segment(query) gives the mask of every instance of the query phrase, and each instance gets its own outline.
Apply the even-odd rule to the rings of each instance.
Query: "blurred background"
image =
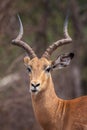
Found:
[[[70,51],[75,53],[75,57],[72,61],[70,66],[62,70],[54,71],[52,74],[56,92],[59,97],[65,99],[70,99],[78,97],[82,95],[87,95],[87,0],[36,0],[38,1],[32,0],[0,0],[0,130],[42,130],[35,119],[32,107],[31,99],[29,91],[29,83],[28,74],[25,67],[23,63],[23,58],[26,54],[25,51],[18,47],[11,45],[11,40],[17,36],[19,29],[19,25],[17,17],[17,14],[19,14],[23,22],[24,30],[23,40],[27,42],[35,51],[38,56],[41,56],[47,47],[55,41],[59,39],[63,38],[63,27],[65,18],[67,14],[67,10],[70,9],[69,25],[68,27],[69,33],[73,40],[72,44],[64,46],[56,50],[51,57],[54,61],[58,55],[66,52],[70,52]]]

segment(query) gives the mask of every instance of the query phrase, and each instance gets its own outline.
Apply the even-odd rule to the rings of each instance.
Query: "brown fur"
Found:
[[[33,107],[35,115],[38,121],[44,130],[87,130],[87,96],[85,96],[71,100],[65,100],[58,98],[55,92],[53,82],[51,76],[51,74],[46,74],[44,71],[44,66],[47,66],[51,64],[51,62],[44,58],[39,59],[37,58],[32,59],[32,60],[25,58],[24,60],[25,64],[33,66],[32,67],[32,74],[29,74],[30,80],[30,84],[32,81],[37,83],[39,81],[41,85],[40,86],[40,92],[37,94],[31,94]]]

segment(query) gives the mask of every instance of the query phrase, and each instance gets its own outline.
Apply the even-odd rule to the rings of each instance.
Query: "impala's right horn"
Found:
[[[28,54],[31,59],[35,57],[36,57],[36,55],[34,51],[32,49],[27,43],[22,41],[21,39],[23,35],[23,26],[20,18],[18,14],[18,16],[20,28],[18,36],[13,40],[12,39],[12,44],[15,45],[16,45],[24,49]]]

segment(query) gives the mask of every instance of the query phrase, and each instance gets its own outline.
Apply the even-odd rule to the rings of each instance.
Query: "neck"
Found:
[[[56,118],[60,117],[59,118],[59,122],[60,120],[63,112],[63,108],[64,104],[63,100],[58,98],[55,92],[53,83],[51,77],[50,78],[46,85],[47,85],[46,87],[47,89],[43,91],[36,95],[32,95],[32,101],[35,114],[36,117],[39,122],[43,128],[44,128],[48,130],[50,129],[51,130],[51,123],[53,127],[53,124],[56,124]],[[47,128],[47,126],[50,126],[50,128]],[[58,119],[57,120],[58,122]],[[46,125],[46,128],[45,127]]]

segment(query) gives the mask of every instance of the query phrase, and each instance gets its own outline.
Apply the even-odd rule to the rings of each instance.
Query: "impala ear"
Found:
[[[74,53],[66,53],[68,54],[64,54],[59,56],[58,57],[54,62],[53,60],[52,67],[53,69],[57,67],[59,69],[61,69],[69,65],[71,61],[74,56]]]
[[[25,56],[24,59],[24,64],[27,65],[28,65],[28,64],[30,60],[31,59],[27,56]]]

